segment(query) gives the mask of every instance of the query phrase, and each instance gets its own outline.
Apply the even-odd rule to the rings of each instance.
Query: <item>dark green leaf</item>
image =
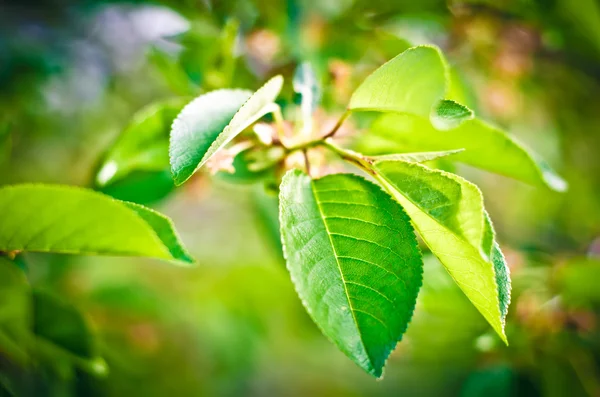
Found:
[[[422,260],[412,226],[402,208],[377,186],[355,175],[335,174],[314,181],[298,170],[288,172],[281,185],[280,203],[281,232],[288,269],[300,297],[310,315],[323,332],[349,357],[370,374],[380,377],[387,358],[404,333],[411,318],[422,279]]]

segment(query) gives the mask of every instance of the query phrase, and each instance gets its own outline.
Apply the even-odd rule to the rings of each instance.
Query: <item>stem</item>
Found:
[[[373,160],[359,153],[350,150],[344,149],[332,143],[331,140],[322,141],[322,145],[339,155],[342,159],[351,163],[371,175],[386,191],[390,196],[395,197],[397,193],[395,189],[390,185],[388,181],[379,174],[373,167]]]
[[[347,109],[343,115],[340,118],[332,130],[321,138],[323,140],[333,137],[338,130],[342,125],[346,119],[350,116],[351,111]]]
[[[303,149],[302,151],[303,153],[305,164],[306,171],[309,176],[311,176],[311,169],[309,160],[308,155],[308,151],[307,149]]]
[[[283,118],[280,106],[274,103],[273,102],[271,112],[274,118],[274,119],[276,126],[277,135],[280,142],[284,142],[285,130],[284,118]]]

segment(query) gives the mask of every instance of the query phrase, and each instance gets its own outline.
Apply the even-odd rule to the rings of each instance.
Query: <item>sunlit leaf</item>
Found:
[[[186,181],[193,173],[208,161],[218,150],[222,148],[246,128],[263,116],[273,110],[274,102],[281,89],[283,81],[282,76],[277,76],[269,80],[266,84],[253,94],[245,90],[232,90],[226,89],[214,91],[197,98],[186,106],[177,117],[172,125],[169,150],[171,169],[175,183],[179,185]]]
[[[102,194],[80,188],[50,185],[32,185],[26,184],[0,188],[0,211],[3,215],[0,225],[0,251],[30,251],[81,254],[145,256],[169,260],[179,263],[190,263],[189,257],[180,253],[185,251],[176,238],[171,223],[161,217],[161,221],[150,220],[132,208],[130,204],[116,200]]]
[[[532,151],[527,149],[514,138],[501,130],[478,119],[466,120],[456,128],[446,131],[441,131],[434,128],[428,119],[409,115],[386,114],[375,121],[367,134],[359,144],[359,149],[371,154],[381,154],[402,152],[450,150],[465,148],[463,152],[453,155],[451,159],[532,184],[547,186],[558,191],[564,191],[567,187],[566,182],[552,170],[546,162],[541,159]]]
[[[281,185],[280,204],[281,232],[288,269],[300,297],[310,315],[323,332],[349,357],[370,374],[379,377],[388,356],[402,336],[411,318],[422,279],[422,260],[412,226],[402,208],[379,187],[355,175],[335,174],[314,181],[296,169],[285,176]]]
[[[395,193],[395,197],[402,205],[425,242],[442,263],[466,295],[501,337],[505,342],[504,327],[504,317],[501,311],[501,303],[498,290],[510,289],[510,285],[498,285],[505,281],[504,277],[496,277],[495,262],[500,260],[498,253],[488,241],[493,236],[490,223],[486,221],[481,194],[476,186],[455,175],[428,168],[419,164],[394,161],[375,162],[374,168]]]
[[[185,99],[171,99],[171,100],[154,103],[144,108],[134,115],[132,121],[106,153],[95,180],[99,186],[108,185],[123,178],[134,171],[161,171],[169,168],[168,145],[170,128],[173,121],[185,104]]]
[[[352,95],[348,109],[355,111],[375,111],[409,113],[429,117],[433,107],[444,95],[446,91],[446,69],[445,62],[439,50],[432,46],[419,46],[408,49],[383,65],[365,79]]]
[[[373,161],[395,161],[416,162],[418,163],[430,161],[449,156],[462,152],[465,149],[458,149],[454,150],[429,152],[403,153],[385,155],[371,156],[367,156]]]

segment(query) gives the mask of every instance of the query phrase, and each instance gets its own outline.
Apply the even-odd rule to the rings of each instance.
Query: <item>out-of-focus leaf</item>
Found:
[[[93,339],[86,323],[80,312],[70,305],[51,294],[37,290],[33,290],[33,331],[37,336],[46,340],[72,353],[77,356],[89,359],[95,357],[95,349],[93,343]]]
[[[81,254],[146,256],[169,260],[178,263],[190,263],[189,257],[178,254],[184,251],[177,239],[164,238],[165,234],[174,235],[170,222],[149,222],[128,204],[89,190],[74,187],[24,184],[0,188],[0,211],[3,215],[0,225],[0,251],[30,251]]]
[[[219,172],[217,175],[224,180],[235,183],[255,183],[260,181],[264,181],[274,176],[275,171],[274,166],[281,160],[285,154],[281,147],[276,147],[264,148],[260,148],[245,150],[236,155],[233,161],[233,165],[235,172],[231,173],[223,171]]]
[[[96,183],[100,186],[105,186],[122,179],[134,171],[161,171],[169,168],[168,144],[170,127],[174,120],[185,104],[185,99],[178,98],[152,104],[144,108],[135,114],[130,124],[121,134],[114,144],[108,150],[96,176]]]
[[[355,111],[374,111],[408,113],[429,117],[433,107],[444,95],[446,91],[446,69],[445,62],[438,48],[431,46],[419,46],[408,49],[383,65],[365,79],[352,95],[348,109]]]
[[[135,171],[129,174],[125,177],[109,185],[100,187],[96,190],[119,200],[137,203],[143,205],[150,205],[158,202],[164,199],[175,190],[175,186],[170,172],[168,168],[161,171]]]
[[[171,169],[176,185],[182,184],[198,169],[208,161],[218,150],[222,148],[246,128],[263,116],[273,110],[274,102],[282,87],[283,79],[280,75],[269,80],[266,84],[253,94],[245,90],[219,90],[200,96],[186,106],[177,117],[172,126],[169,149]]]
[[[453,156],[453,160],[461,162],[493,172],[511,177],[531,184],[547,186],[557,191],[564,191],[567,187],[566,182],[552,170],[547,163],[503,131],[488,124],[478,119],[466,120],[456,128],[446,131],[441,131],[434,128],[428,119],[409,115],[387,114],[376,120],[371,127],[370,131],[358,144],[360,150],[368,153],[377,154],[394,153],[406,151],[426,151],[449,150],[464,148],[464,151]]]
[[[10,127],[10,123],[0,121],[0,167],[4,165],[10,157],[12,146],[11,132]]]
[[[95,342],[95,337],[86,320],[78,309],[49,293],[34,289],[32,293],[33,305],[33,332],[36,338],[36,344],[37,354],[50,361],[57,360],[61,358],[66,359],[75,365],[97,375],[104,375],[107,370],[105,362],[98,354]]]
[[[28,354],[26,350],[27,337],[30,327],[30,318],[29,313],[30,303],[30,288],[25,275],[21,269],[6,257],[0,256],[0,353],[21,363],[28,361]]]
[[[314,181],[297,169],[285,175],[281,187],[280,204],[281,232],[288,269],[299,295],[309,314],[324,333],[349,357],[368,373],[380,377],[387,358],[403,335],[411,318],[422,279],[422,262],[415,235],[408,218],[400,206],[377,186],[355,175],[337,173]]]
[[[598,280],[600,280],[600,260],[596,259],[579,259],[568,262],[558,269],[556,276],[558,286],[562,296],[567,303],[571,305],[582,307],[590,306],[592,304],[600,304],[600,290],[598,287]]]
[[[501,260],[492,249],[489,239],[492,234],[491,224],[486,222],[481,193],[476,186],[455,175],[428,168],[419,164],[394,161],[375,162],[374,168],[384,179],[390,189],[396,191],[395,197],[405,209],[419,233],[434,254],[442,263],[463,291],[505,342],[503,304],[499,297],[499,290],[510,290],[510,284],[497,284],[506,280],[502,277],[496,277],[494,260]]]
[[[496,366],[478,371],[472,373],[466,381],[460,393],[460,397],[479,397],[483,396],[490,397],[507,397],[514,396],[514,374],[510,367],[504,366]]]

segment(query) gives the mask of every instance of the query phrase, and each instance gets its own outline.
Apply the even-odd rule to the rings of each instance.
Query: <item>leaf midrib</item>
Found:
[[[368,359],[370,372],[375,372],[372,358],[371,358],[364,342],[362,333],[358,322],[355,313],[346,284],[346,281],[339,262],[339,256],[334,245],[331,232],[330,231],[326,221],[326,217],[321,206],[318,194],[314,187],[314,182],[311,180],[311,189],[315,198],[315,202],[319,211],[320,217],[322,221],[335,257],[336,264],[340,275],[344,290],[345,295],[349,308],[351,314],[358,333],[362,348],[365,354]]]

